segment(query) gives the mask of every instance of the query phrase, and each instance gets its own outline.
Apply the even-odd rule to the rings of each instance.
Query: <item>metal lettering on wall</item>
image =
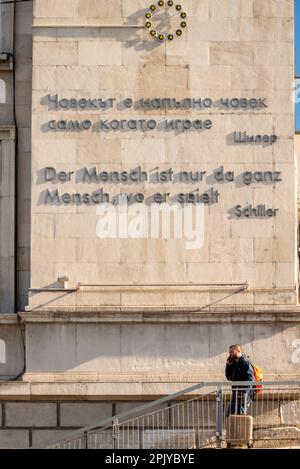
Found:
[[[112,97],[106,98],[67,98],[61,97],[57,94],[53,95],[49,94],[41,99],[41,104],[48,105],[48,110],[67,111],[101,111],[116,110],[121,113],[126,110],[147,111],[153,110],[178,111],[205,111],[209,113],[209,118],[183,119],[175,116],[161,121],[151,118],[143,119],[139,118],[121,119],[101,119],[94,121],[87,119],[52,119],[42,126],[43,131],[77,132],[88,131],[100,132],[133,131],[145,132],[152,131],[175,131],[175,133],[188,132],[200,132],[213,129],[214,125],[212,116],[215,110],[233,111],[238,110],[262,110],[268,107],[266,98],[222,98],[215,100],[209,97],[199,98],[184,98],[179,100],[173,97],[165,98],[156,97],[152,98],[143,98],[136,101],[129,97],[119,101]],[[259,134],[255,136],[248,135],[246,131],[240,131],[234,130],[232,140],[233,144],[251,143],[256,144],[274,144],[278,139],[277,135]]]
[[[59,118],[50,120],[41,126],[44,132],[174,132],[175,136],[184,132],[204,132],[214,129],[214,116],[218,115],[225,119],[227,115],[240,115],[245,111],[259,112],[268,108],[267,98],[261,97],[221,97],[215,100],[209,97],[193,97],[178,99],[173,97],[163,98],[159,97],[143,98],[136,101],[130,97],[119,100],[113,97],[77,98],[68,98],[49,94],[41,99],[41,104],[48,106],[48,110],[59,112]],[[186,169],[176,172],[172,167],[167,170],[157,167],[152,171],[147,171],[141,166],[120,171],[98,171],[97,167],[84,167],[76,171],[58,170],[52,166],[48,166],[38,171],[38,183],[61,184],[69,182],[76,184],[90,184],[137,185],[147,183],[150,188],[152,184],[169,184],[168,192],[154,192],[146,196],[142,191],[122,192],[112,193],[104,187],[85,192],[66,192],[58,188],[47,188],[40,193],[39,205],[95,205],[108,203],[117,204],[121,197],[125,197],[129,205],[134,203],[150,205],[155,204],[200,204],[211,205],[218,204],[222,198],[219,188],[225,183],[230,183],[238,187],[262,184],[279,184],[283,179],[280,171],[255,169],[237,175],[235,171],[222,166],[211,172],[204,168],[193,171]],[[260,131],[258,133],[248,132],[244,129],[234,129],[226,138],[227,145],[261,145],[262,147],[274,145],[278,140],[278,136],[272,133]],[[274,218],[280,209],[268,207],[264,200],[255,206],[250,203],[238,203],[229,210],[230,217],[238,219],[247,218]],[[153,111],[171,112],[172,116],[160,120],[149,115]],[[70,112],[89,112],[89,119],[70,119]],[[188,192],[171,192],[177,184],[189,184],[193,186]],[[91,120],[90,113],[100,113],[100,119]],[[209,187],[194,187],[206,182]],[[146,118],[141,118],[140,112],[146,112]],[[111,117],[103,116],[106,112],[111,113]],[[190,117],[194,110],[198,116]],[[126,118],[120,118],[124,111]],[[187,119],[185,111],[190,111]],[[138,117],[132,115],[136,110]],[[63,117],[68,111],[68,118]],[[203,111],[203,115],[199,115],[199,111]]]
[[[169,203],[182,205],[191,204],[195,205],[199,204],[212,205],[219,203],[221,195],[217,187],[225,182],[235,184],[236,186],[256,184],[275,184],[282,181],[281,172],[277,171],[263,171],[259,170],[251,171],[246,171],[238,175],[232,170],[225,170],[224,165],[210,173],[205,170],[192,171],[188,170],[175,171],[172,167],[167,170],[160,170],[156,167],[153,171],[144,170],[142,166],[126,171],[98,171],[96,166],[91,168],[83,167],[76,171],[62,170],[58,171],[55,167],[47,166],[39,172],[39,182],[57,184],[72,182],[79,184],[112,184],[116,185],[137,184],[142,184],[146,182],[150,185],[169,183],[173,185],[180,183],[192,185],[207,182],[214,184],[205,190],[197,188],[187,192],[155,192],[147,197],[141,192],[129,192],[120,191],[114,194],[102,188],[89,192],[64,192],[58,189],[46,189],[40,195],[39,204],[50,205],[89,205],[110,204],[117,205],[121,198],[125,198],[128,204],[139,204],[144,203],[148,205]],[[238,204],[229,211],[230,215],[238,219],[243,218],[265,218],[276,217],[279,208],[272,209],[263,203],[253,207],[251,203],[244,206]]]

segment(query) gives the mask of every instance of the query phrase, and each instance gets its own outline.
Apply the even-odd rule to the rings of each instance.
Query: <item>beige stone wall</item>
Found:
[[[24,337],[24,331],[23,327],[18,325],[16,315],[12,315],[2,314],[0,317],[0,381],[11,380],[16,378],[24,370],[25,366],[24,346],[22,336]]]
[[[270,313],[261,311],[255,315],[232,315],[226,310],[222,314],[212,313],[203,317],[183,314],[146,316],[128,313],[126,321],[113,313],[109,317],[101,318],[91,314],[70,314],[67,318],[49,315],[45,313],[40,317],[25,314],[27,363],[25,380],[31,382],[43,382],[47,383],[70,382],[101,382],[100,389],[101,395],[156,395],[172,393],[193,383],[224,379],[224,365],[226,361],[228,346],[233,343],[240,343],[248,356],[264,370],[265,379],[299,379],[299,322],[292,323],[290,312],[288,325],[285,318],[287,311],[272,317]]]
[[[13,60],[11,55],[6,55],[1,58],[0,65],[0,314],[13,312],[15,300],[15,276],[14,274],[15,264],[14,230],[15,222],[15,134],[13,114]],[[13,17],[11,5],[2,5],[0,18],[0,53],[5,52],[9,54],[13,53],[13,40],[12,27]]]
[[[15,242],[14,230],[15,222],[15,183],[14,179],[15,173],[15,131],[13,126],[0,126],[0,217],[1,221],[0,226],[0,314],[14,312],[15,298]]]
[[[300,160],[300,134],[296,134],[295,137],[295,153],[297,161],[298,166],[299,168]],[[299,171],[298,174],[298,211],[299,213],[299,208],[300,190],[300,186]]]
[[[105,421],[121,413],[129,412],[129,421],[142,414],[134,413],[134,409],[149,402],[133,401],[126,402],[118,401],[84,401],[80,403],[72,401],[21,402],[0,401],[0,448],[44,448],[51,443],[61,441],[65,438],[72,438],[73,431],[85,426]],[[146,417],[142,420],[136,420],[120,429],[118,436],[119,449],[124,449],[139,447],[141,435],[144,436],[144,448],[153,448],[155,440],[161,445],[176,437],[176,445],[180,444],[180,438],[184,438],[183,446],[187,444],[187,431],[190,443],[189,447],[195,444],[195,426],[197,430],[197,441],[207,440],[209,436],[214,437],[216,405],[213,395],[205,399],[196,400],[177,409],[178,401],[170,401],[151,410],[155,412],[160,411],[153,417]],[[287,424],[298,423],[299,419],[298,415],[299,405],[298,401],[286,402],[282,405],[283,396],[279,401],[265,391],[264,399],[254,403],[253,408],[255,435],[255,446],[261,447],[263,438],[268,436],[274,439],[274,427],[281,427],[283,422]],[[113,444],[111,427],[99,433],[91,435],[89,439],[89,449],[113,449]],[[295,433],[291,434],[294,427],[284,427],[286,433],[278,432],[276,442],[265,441],[265,447],[286,446],[288,434],[291,439],[299,437]],[[282,414],[283,405],[286,412]]]
[[[117,405],[110,402],[84,402],[80,403],[70,402],[23,402],[0,401],[0,448],[26,448],[33,446],[42,445],[52,440],[62,438],[73,430],[97,421],[101,421],[113,415],[113,409],[116,410]]]
[[[299,377],[299,339],[297,287],[296,200],[298,178],[294,153],[293,105],[290,95],[293,76],[293,2],[289,0],[268,1],[256,0],[182,0],[188,14],[188,28],[181,38],[166,44],[157,44],[142,27],[149,0],[34,0],[32,29],[31,1],[17,6],[17,115],[19,127],[19,170],[18,269],[20,310],[28,303],[28,286],[32,287],[28,309],[42,310],[42,314],[24,314],[27,371],[21,382],[0,384],[0,447],[25,447],[64,435],[68,431],[89,423],[93,417],[114,415],[143,400],[178,391],[201,380],[222,379],[228,344],[239,341],[262,368],[267,379],[294,379]],[[139,165],[149,171],[157,166],[162,170],[206,170],[208,176],[221,165],[239,175],[245,171],[282,171],[282,183],[245,186],[238,183],[216,184],[210,177],[198,186],[201,192],[212,186],[220,191],[220,202],[205,208],[205,234],[203,248],[195,251],[187,250],[184,241],[158,239],[100,240],[96,235],[96,206],[44,205],[41,195],[46,188],[69,192],[92,192],[102,185],[71,182],[45,183],[43,173],[44,166],[54,166],[57,170],[76,171],[97,166],[98,171],[127,170]],[[268,108],[253,110],[227,110],[217,105],[207,110],[140,110],[119,106],[103,111],[55,110],[48,108],[46,97],[57,93],[61,99],[116,98],[118,103],[125,98],[213,98],[267,98]],[[50,132],[46,124],[51,119],[109,119],[212,119],[213,129],[202,132],[149,131],[145,132]],[[7,363],[0,365],[1,379],[11,378],[21,371],[24,361],[20,331],[16,321],[1,323],[0,338],[7,344]],[[229,217],[228,210],[238,203],[266,204],[280,210],[275,219],[237,220]],[[137,185],[103,185],[110,193],[141,191],[148,196],[156,192],[187,192],[199,185],[147,184]],[[275,145],[233,145],[230,136],[234,130],[279,135]],[[1,275],[7,274],[6,263],[12,239],[4,238],[1,230]],[[70,278],[69,289],[62,289],[56,278],[65,275]],[[239,292],[242,282],[250,283],[246,292]],[[7,76],[8,89],[11,94],[11,75],[2,70]],[[10,116],[10,101],[1,115]],[[33,80],[31,52],[33,30]],[[202,308],[211,304],[210,312]],[[125,404],[121,399],[136,401]]]
[[[82,1],[61,2],[36,0],[34,12],[33,87],[32,219],[31,289],[30,307],[45,306],[159,307],[202,306],[217,301],[223,304],[297,304],[296,197],[296,178],[293,141],[293,104],[290,96],[293,73],[293,4],[292,0],[275,2],[253,1],[200,1],[181,2],[188,14],[188,28],[179,39],[161,44],[149,36],[149,30],[127,26],[143,25],[148,1],[116,0],[112,2]],[[197,250],[187,250],[183,240],[147,239],[100,240],[96,234],[96,206],[44,204],[44,191],[58,189],[62,193],[92,192],[100,187],[114,195],[121,191],[142,192],[149,196],[157,191],[175,193],[199,189],[200,193],[212,187],[220,192],[220,202],[205,207],[204,246]],[[46,96],[50,94],[69,99],[98,98],[135,99],[161,97],[189,98],[210,97],[215,101],[223,97],[267,98],[268,107],[256,110],[224,110],[216,106],[208,110],[176,111],[122,109],[117,106],[104,111],[49,109]],[[44,166],[54,166],[57,170],[75,171],[96,166],[98,171],[129,170],[139,165],[149,171],[157,166],[162,170],[207,170],[207,179],[198,185],[145,183],[134,185],[92,184],[76,183],[74,175],[69,182],[48,183],[44,179]],[[47,125],[50,119],[97,120],[131,119],[212,119],[213,129],[201,132],[148,131],[144,132],[50,131]],[[239,175],[245,171],[281,171],[282,181],[272,184],[255,183],[249,186],[238,182],[223,184],[212,182],[211,173],[221,165]],[[267,208],[279,209],[277,216],[266,219],[237,219],[230,217],[229,210],[237,204],[266,204]],[[280,139],[273,145],[231,145],[229,136],[236,130],[244,130],[250,133],[276,134]],[[56,278],[65,275],[71,279],[69,286],[80,289],[59,294],[40,290],[59,286]],[[249,284],[248,291],[235,295],[238,286],[219,288],[223,282]],[[138,288],[126,289],[125,284],[138,284]],[[203,283],[217,285],[203,288]],[[191,292],[187,285],[196,286]]]

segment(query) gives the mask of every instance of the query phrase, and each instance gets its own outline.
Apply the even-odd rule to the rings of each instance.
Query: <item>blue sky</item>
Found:
[[[300,0],[295,0],[295,72],[296,76],[300,78]],[[300,101],[296,106],[296,130],[300,131]],[[300,98],[300,94],[299,90],[300,88],[299,88],[297,89],[298,101]],[[300,83],[299,86],[300,87]]]

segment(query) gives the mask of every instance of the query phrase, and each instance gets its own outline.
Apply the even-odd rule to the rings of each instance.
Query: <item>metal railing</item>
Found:
[[[264,387],[258,393],[254,383],[236,382],[202,383],[145,405],[143,405],[72,433],[63,440],[53,442],[44,447],[56,449],[183,449],[214,447],[223,448],[230,440],[230,444],[241,443],[241,433],[249,447],[256,444],[270,445],[300,443],[300,381],[274,381],[258,383]],[[238,423],[238,429],[228,424],[231,420]],[[229,416],[233,414],[244,416],[235,420]],[[249,424],[251,428],[251,436],[246,436]]]

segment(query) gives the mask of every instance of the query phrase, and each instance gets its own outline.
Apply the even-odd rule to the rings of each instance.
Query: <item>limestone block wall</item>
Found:
[[[35,0],[34,5],[32,176],[31,291],[29,308],[97,307],[157,307],[202,306],[217,301],[222,304],[251,305],[297,304],[296,167],[294,155],[293,104],[291,98],[291,85],[293,78],[293,0],[277,2],[256,0],[250,2],[226,0],[182,1],[182,7],[188,14],[188,26],[180,38],[161,43],[144,28],[145,14],[151,4],[144,0],[116,0],[108,2],[92,0],[50,1]],[[92,193],[102,189],[114,196],[121,191],[152,196],[154,192],[167,193],[213,190],[220,193],[218,202],[204,205],[204,242],[202,248],[187,250],[184,239],[99,239],[96,229],[99,218],[95,204],[73,202],[72,194]],[[206,170],[205,178],[200,184],[157,183],[105,184],[98,181],[82,182],[82,172],[95,166],[98,171],[127,171],[140,166],[149,173],[157,167],[162,171]],[[114,130],[99,131],[99,119],[107,121],[138,119],[185,119],[212,120],[212,129],[199,132],[154,129],[146,131]],[[211,98],[214,104],[205,109],[140,109],[124,105],[124,99],[131,98],[136,104],[141,98]],[[234,144],[231,137],[235,131],[279,136],[275,144]],[[239,203],[242,207],[264,205],[268,209],[278,209],[276,216],[251,218],[234,216],[231,211]],[[226,98],[261,98],[268,105],[255,108],[226,108],[219,99]],[[255,181],[251,185],[243,182],[242,174],[247,171],[277,171],[279,179],[272,183]],[[116,99],[113,106],[103,110],[80,108],[77,99]],[[61,120],[92,121],[93,128],[69,131],[53,127],[53,123]],[[222,166],[225,171],[235,171],[235,182],[216,182],[213,172]],[[59,277],[68,277],[70,290],[59,293],[53,290]],[[45,167],[68,173],[70,177],[46,179]],[[47,204],[47,190],[65,197]],[[243,283],[249,284],[247,291],[236,294]],[[176,27],[168,18],[162,27]]]
[[[13,97],[12,99],[13,91],[12,57],[10,56],[6,62],[4,59],[0,63],[0,125],[13,125],[13,114],[12,109]],[[0,53],[13,53],[13,6],[8,4],[0,5]]]
[[[299,167],[300,161],[300,135],[299,133],[295,135],[295,152],[297,160],[298,167]],[[299,172],[298,175],[298,211],[299,213],[300,203],[300,195],[299,191],[300,185],[299,176]]]
[[[15,278],[14,274],[15,262],[14,235],[15,217],[15,133],[13,117],[13,62],[11,54],[13,51],[12,20],[13,22],[12,9],[11,5],[2,5],[0,12],[0,53],[6,53],[0,63],[0,313],[8,313],[14,311],[15,295]]]
[[[161,313],[148,316],[127,313],[126,323],[114,312],[107,318],[86,313],[79,320],[77,314],[69,314],[66,318],[48,314],[39,315],[24,314],[23,318],[26,325],[26,352],[27,364],[25,381],[41,383],[82,382],[113,383],[107,387],[103,385],[101,393],[105,395],[160,395],[172,393],[175,386],[184,387],[186,383],[194,383],[224,379],[224,363],[226,362],[229,344],[240,343],[248,356],[264,370],[265,379],[282,379],[293,380],[299,378],[299,365],[300,355],[298,322],[286,322],[285,317],[289,312],[283,312],[271,318],[270,313],[262,311],[254,316],[240,315],[232,315],[227,311],[222,314],[213,311],[210,315],[197,316],[169,314],[162,317]]]
[[[0,448],[27,448],[33,446],[44,447],[51,442],[59,441],[68,436],[74,431],[88,425],[94,424],[147,403],[147,401],[87,401],[77,402],[76,401],[40,401],[24,402],[0,401]],[[191,421],[196,429],[198,425],[197,438],[201,441],[214,436],[214,430],[216,419],[216,403],[212,396],[206,400],[201,400],[199,406],[185,406],[185,413],[184,418],[175,407],[172,411],[165,408],[176,405],[178,401],[169,401],[169,403],[155,409],[166,409],[164,413],[156,415],[154,419],[147,417],[144,421],[144,426],[140,428],[140,432],[144,434],[144,443],[150,447],[156,441],[167,441],[176,435],[178,445],[181,437],[187,439],[187,430],[190,430],[189,436],[191,443],[195,442],[195,430],[191,430]],[[299,439],[293,427],[284,426],[283,432],[280,414],[280,401],[273,400],[267,401],[267,394],[262,401],[254,403],[255,408],[254,433],[257,446],[261,444],[258,440],[270,439],[275,441],[265,441],[265,447],[271,447],[281,443],[287,445],[287,437]],[[90,440],[90,445],[102,443],[103,448],[112,448],[111,430],[104,430],[99,438]],[[136,437],[131,426],[131,433],[120,431],[119,438],[120,448],[128,443],[128,438],[134,440],[136,445]],[[291,402],[295,413],[299,407],[299,401]],[[133,415],[129,418],[134,418],[139,414]],[[297,415],[293,415],[297,422]],[[273,430],[277,427],[278,433]],[[140,421],[137,425],[141,425]]]
[[[0,418],[0,448],[27,448],[34,445],[41,445],[54,439],[58,439],[62,438],[71,431],[94,422],[103,420],[113,415],[113,412],[120,412],[118,403],[106,402],[62,402],[57,401],[31,402],[21,401],[17,402],[3,401],[0,404],[1,413]]]
[[[15,315],[9,315],[5,314],[0,316],[0,381],[3,381],[15,379],[24,369],[25,360],[24,351],[24,347],[22,337],[24,333],[22,326],[19,326]]]
[[[0,217],[1,221],[0,226],[0,313],[8,313],[14,311],[15,299],[15,246],[14,242],[15,210],[15,183],[14,179],[15,173],[15,132],[12,126],[8,127],[0,126]]]
[[[43,445],[55,440],[63,438],[75,430],[88,425],[99,422],[118,414],[134,409],[136,407],[144,404],[140,401],[86,401],[78,402],[70,400],[66,401],[34,401],[30,402],[22,401],[15,402],[9,401],[0,401],[0,408],[1,412],[0,421],[0,448],[27,448],[33,446]],[[176,421],[176,416],[174,416],[173,429],[179,429],[183,423]],[[207,426],[215,423],[207,420]],[[210,405],[212,413],[214,408],[212,403]]]

